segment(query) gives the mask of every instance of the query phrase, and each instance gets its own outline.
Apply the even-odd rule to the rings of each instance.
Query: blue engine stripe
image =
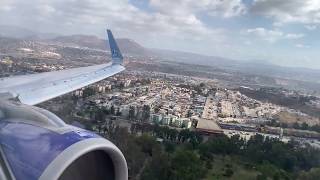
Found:
[[[52,131],[45,128],[28,124],[22,123],[17,123],[6,121],[0,121],[0,144],[3,151],[12,171],[14,175],[17,180],[34,180],[38,179],[49,164],[63,151],[71,145],[82,140],[90,138],[95,138],[100,137],[93,133],[83,130],[70,131],[64,134],[60,134]]]

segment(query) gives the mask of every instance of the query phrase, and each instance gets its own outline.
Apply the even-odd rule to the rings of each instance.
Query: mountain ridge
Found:
[[[207,66],[216,67],[236,72],[244,72],[248,74],[252,74],[265,75],[275,77],[287,78],[299,80],[310,81],[320,83],[320,70],[316,70],[307,68],[295,67],[285,67],[259,61],[243,61],[214,56],[203,55],[195,53],[161,49],[155,49],[147,48],[143,46],[131,39],[125,38],[118,38],[117,41],[120,48],[124,54],[133,55],[140,57],[154,57],[153,59],[160,61],[165,61]],[[33,41],[51,44],[56,44],[104,50],[109,50],[109,45],[106,40],[94,35],[83,35],[79,34],[73,35],[53,35],[52,33],[50,37],[40,33],[35,32],[22,28],[17,28],[9,26],[0,26],[0,36],[4,37],[8,37],[12,36],[14,42],[21,40]],[[10,39],[7,39],[0,41],[2,43],[10,43]],[[12,29],[9,34],[6,35],[10,29]],[[19,37],[21,30],[23,33]]]

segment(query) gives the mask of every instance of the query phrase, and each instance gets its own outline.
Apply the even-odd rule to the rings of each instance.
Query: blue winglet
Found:
[[[119,48],[117,44],[115,39],[114,38],[112,33],[111,30],[107,29],[108,38],[109,42],[110,49],[112,57],[112,64],[122,64],[123,62],[123,57]]]

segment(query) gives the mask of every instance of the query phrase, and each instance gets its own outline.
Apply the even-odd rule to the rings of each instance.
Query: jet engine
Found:
[[[36,107],[13,102],[0,102],[0,180],[9,180],[13,179],[20,180],[53,180],[57,179],[66,180],[128,180],[128,171],[126,161],[120,150],[113,144],[109,141],[89,131],[65,124],[62,120],[52,113],[46,110]]]

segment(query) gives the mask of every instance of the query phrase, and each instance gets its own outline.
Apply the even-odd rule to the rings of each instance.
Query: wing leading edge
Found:
[[[11,98],[18,98],[22,104],[34,105],[56,97],[67,93],[102,80],[115,74],[119,73],[126,68],[122,65],[123,57],[110,30],[107,30],[111,54],[112,54],[112,63],[105,64],[71,69],[66,70],[43,73],[5,78],[0,79],[0,99],[11,96]]]

